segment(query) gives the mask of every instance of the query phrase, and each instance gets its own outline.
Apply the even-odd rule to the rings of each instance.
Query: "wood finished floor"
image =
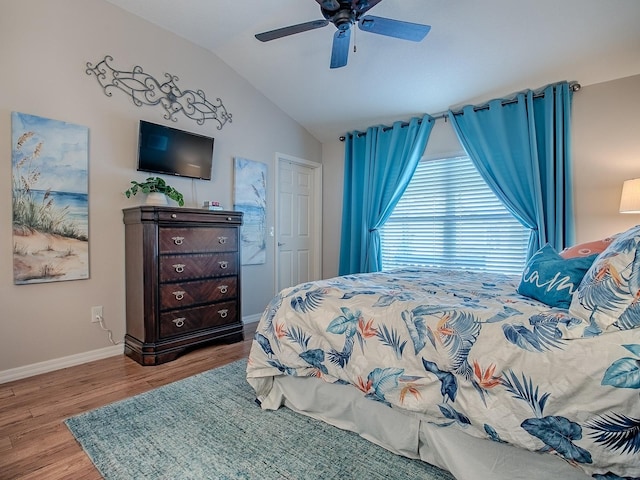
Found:
[[[141,366],[124,355],[112,357],[0,385],[0,480],[34,479],[41,480],[66,479],[83,480],[98,480],[102,478],[63,422],[67,418],[193,375],[248,357],[255,324],[245,329],[245,341],[237,343],[212,345],[192,351],[171,362],[156,366]]]

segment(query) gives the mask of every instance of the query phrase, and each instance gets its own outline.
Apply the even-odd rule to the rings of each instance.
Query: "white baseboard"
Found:
[[[124,353],[124,345],[121,344],[90,351],[24,366],[2,371],[0,371],[0,384],[33,376],[97,360],[113,356],[119,355]]]
[[[262,317],[262,313],[257,313],[259,314],[255,314],[247,316],[243,316],[242,320],[243,324],[247,324],[254,323],[258,322],[261,318]]]
[[[82,353],[60,358],[6,370],[0,372],[0,384],[1,384],[49,372],[113,356],[119,355],[124,353],[124,345],[120,344],[113,346],[107,347]],[[242,317],[242,324],[248,324],[258,322],[263,314],[259,313],[252,315]]]

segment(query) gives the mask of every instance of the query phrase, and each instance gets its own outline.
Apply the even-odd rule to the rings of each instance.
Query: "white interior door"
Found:
[[[276,240],[277,277],[276,281],[277,291],[296,284],[320,278],[321,262],[321,164],[279,154],[277,158],[278,170],[277,174],[278,196]]]

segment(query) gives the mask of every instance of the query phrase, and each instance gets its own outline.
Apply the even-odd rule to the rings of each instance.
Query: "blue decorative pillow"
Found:
[[[579,257],[566,259],[560,256],[551,245],[547,244],[531,257],[525,268],[517,291],[522,295],[538,300],[552,307],[569,308],[574,293],[577,289],[586,273],[596,258],[597,254],[585,257]]]

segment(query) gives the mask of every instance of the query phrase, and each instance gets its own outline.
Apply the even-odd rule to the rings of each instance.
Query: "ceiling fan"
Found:
[[[431,29],[430,25],[425,25],[369,15],[362,16],[369,10],[383,0],[315,0],[320,6],[321,12],[324,18],[261,33],[254,35],[258,40],[265,42],[307,31],[324,27],[330,23],[334,24],[337,29],[334,35],[331,58],[330,68],[340,68],[347,64],[350,43],[351,27],[357,23],[360,29],[367,32],[418,42],[422,40]]]

